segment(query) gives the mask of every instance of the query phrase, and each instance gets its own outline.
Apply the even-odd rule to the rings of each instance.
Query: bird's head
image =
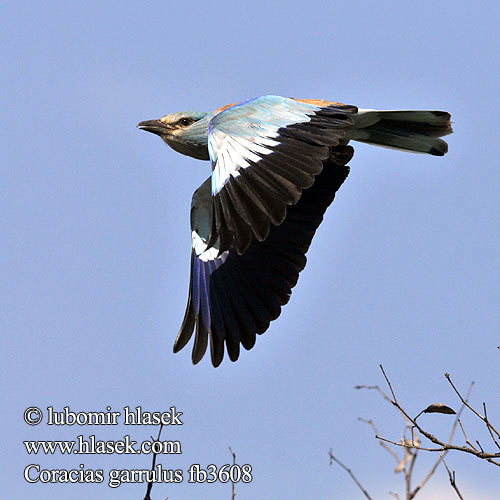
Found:
[[[171,147],[178,152],[198,159],[209,160],[208,145],[208,125],[210,118],[210,114],[203,112],[190,112],[179,112],[165,115],[162,118],[140,122],[137,126],[140,129],[156,134]]]

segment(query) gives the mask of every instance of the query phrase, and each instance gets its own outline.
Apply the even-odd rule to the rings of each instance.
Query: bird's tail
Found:
[[[448,151],[448,144],[439,137],[451,134],[452,130],[449,113],[442,111],[412,110],[397,110],[383,111],[359,109],[358,114],[354,115],[355,123],[355,128],[348,133],[348,138],[353,140],[390,148],[417,153],[425,153],[433,155],[442,156]]]

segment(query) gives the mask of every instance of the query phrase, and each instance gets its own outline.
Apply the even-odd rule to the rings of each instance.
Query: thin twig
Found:
[[[361,389],[375,390],[380,393],[383,398],[387,401],[392,404],[394,404],[390,397],[377,385],[358,385],[354,388],[358,390]],[[407,424],[411,423],[409,419],[408,420],[404,414],[403,416]]]
[[[494,443],[498,448],[500,448],[500,444],[499,443],[495,437],[493,433],[492,427],[488,420],[486,406],[485,402],[483,402],[483,407],[485,419],[487,423],[487,428]]]
[[[451,485],[457,494],[460,499],[460,500],[464,500],[463,497],[456,484],[455,477],[455,471],[451,472],[443,458],[443,460],[442,461],[447,470],[450,482]]]
[[[375,390],[380,393],[383,397],[385,399],[389,402],[392,402],[388,395],[377,385],[370,385],[372,386],[364,385],[358,385],[354,388],[358,390],[361,389]]]
[[[395,451],[382,441],[379,441],[380,445],[388,452],[393,456],[397,463],[401,463],[401,460]],[[375,435],[379,434],[379,432],[377,428],[372,420],[368,420],[361,417],[359,417],[358,420],[363,422],[366,423],[371,426],[375,433]]]
[[[473,449],[477,451],[479,451],[470,441],[468,437],[462,424],[461,420],[459,420],[459,424],[465,439],[466,444],[467,444]]]
[[[488,421],[486,414],[484,416],[482,415],[464,400],[462,396],[451,380],[451,376],[447,373],[444,375],[462,402],[464,404],[485,423],[488,428],[491,432],[495,433],[498,438],[500,438],[500,434],[498,430]],[[483,405],[484,407],[484,402]]]
[[[447,450],[453,450],[465,452],[476,456],[500,467],[500,464],[493,459],[500,459],[500,453],[488,453],[474,450],[465,446],[458,446],[445,443],[442,442],[430,434],[421,431],[426,437],[431,436],[433,437],[432,441],[440,447],[434,448],[419,447],[420,450],[432,452],[441,452]],[[383,441],[405,448],[413,449],[416,446],[402,442],[396,442],[377,435],[376,438]]]
[[[150,494],[153,484],[153,474],[156,463],[156,461],[157,453],[153,453],[152,464],[151,470],[152,472],[152,476],[151,481],[148,482],[147,491],[146,490],[146,495],[143,500],[151,500]],[[158,434],[156,441],[159,441],[160,439],[163,426],[163,422],[159,424],[161,425],[160,426]]]
[[[350,469],[347,467],[334,456],[331,448],[329,452],[330,461],[330,465],[334,462],[336,463],[341,467],[348,473],[355,483],[363,493],[368,500],[373,500],[365,489]]]
[[[412,449],[416,447],[412,444],[407,443],[402,440],[399,442],[394,441],[383,437],[379,435],[374,436],[380,440],[403,448]],[[444,447],[436,448],[433,448],[420,447],[418,448],[424,451],[428,451],[437,452],[444,451],[448,448]]]
[[[397,404],[397,400],[391,384],[386,374],[382,364],[379,364],[380,368],[385,378],[390,390],[393,397],[393,404]]]
[[[235,483],[232,479],[231,481],[232,487],[232,493],[231,500],[234,500],[236,496],[235,487]],[[231,447],[229,447],[229,450],[233,458],[233,467],[236,463],[236,456]],[[232,475],[231,476],[232,478]]]
[[[405,478],[406,486],[407,500],[412,500],[412,499],[415,495],[416,494],[412,492],[411,486],[411,482],[412,480],[414,467],[418,453],[418,449],[416,447],[414,453],[411,453],[408,449],[408,453],[411,455],[410,464],[410,465],[407,472],[405,469]]]

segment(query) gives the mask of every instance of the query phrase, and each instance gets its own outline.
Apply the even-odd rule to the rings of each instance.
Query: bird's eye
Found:
[[[194,122],[193,121],[193,120],[189,118],[182,118],[179,122],[179,124],[183,126],[187,126]]]

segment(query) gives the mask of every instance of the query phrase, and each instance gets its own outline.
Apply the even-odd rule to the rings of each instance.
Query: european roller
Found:
[[[194,365],[201,360],[210,342],[211,364],[218,366],[224,358],[224,344],[231,361],[238,360],[241,345],[248,351],[254,346],[257,334],[262,334],[279,315],[306,264],[306,253],[328,207],[349,173],[348,163],[353,155],[353,148],[347,144],[352,140],[405,151],[441,156],[447,152],[447,143],[439,138],[452,132],[449,113],[441,111],[413,110],[378,111],[322,100],[296,99],[267,95],[243,102],[225,106],[212,112],[183,112],[168,114],[160,118],[139,123],[138,128],[158,135],[176,152],[211,162],[211,176],[193,193],[191,210],[192,252],[188,302],[183,322],[174,345],[174,353],[183,348],[195,332],[192,355]]]

